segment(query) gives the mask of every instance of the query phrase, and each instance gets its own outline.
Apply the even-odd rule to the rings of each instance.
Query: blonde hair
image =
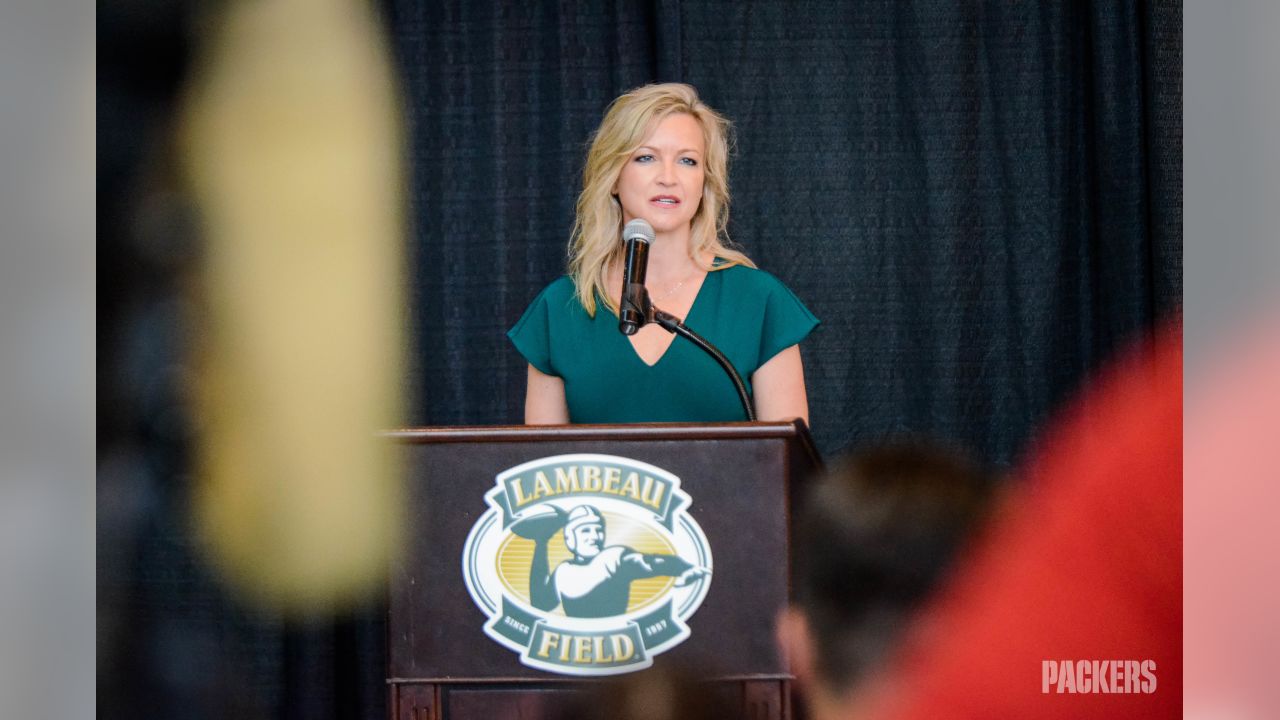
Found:
[[[754,263],[728,240],[727,227],[730,195],[728,185],[729,121],[700,101],[694,88],[684,83],[648,84],[623,94],[612,102],[591,142],[583,173],[583,188],[576,205],[576,217],[569,244],[569,273],[575,284],[577,297],[590,316],[595,317],[597,293],[611,312],[618,313],[617,300],[606,293],[606,276],[611,263],[621,262],[624,249],[619,237],[623,226],[622,208],[612,191],[625,164],[658,122],[669,115],[682,113],[692,116],[702,128],[706,150],[704,161],[704,186],[700,205],[692,220],[689,253],[692,260],[708,272],[739,264],[754,267]],[[710,266],[701,259],[708,253],[724,262]]]

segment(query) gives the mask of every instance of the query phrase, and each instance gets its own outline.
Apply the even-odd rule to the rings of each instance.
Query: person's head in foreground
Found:
[[[914,612],[945,575],[956,556],[982,523],[994,499],[993,477],[962,456],[923,442],[904,442],[858,453],[828,472],[810,487],[798,518],[793,553],[793,604],[779,615],[777,631],[778,642],[797,680],[798,688],[814,719],[838,716],[855,706],[859,683],[882,663]]]

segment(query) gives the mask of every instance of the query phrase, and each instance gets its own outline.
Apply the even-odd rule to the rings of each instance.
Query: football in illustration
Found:
[[[515,534],[535,541],[548,539],[560,531],[565,526],[567,519],[567,513],[559,508],[552,505],[543,505],[526,512],[514,522],[510,529]]]

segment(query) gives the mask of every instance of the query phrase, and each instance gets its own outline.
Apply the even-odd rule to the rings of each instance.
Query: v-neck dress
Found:
[[[578,301],[571,277],[562,276],[542,291],[507,335],[521,354],[537,370],[563,379],[571,423],[693,422],[740,421],[747,418],[732,382],[715,360],[684,338],[677,337],[652,367],[638,356],[629,339],[618,331],[618,318],[599,301],[595,318],[590,317]],[[719,349],[740,373],[750,392],[752,373],[782,350],[803,340],[820,322],[787,287],[767,272],[738,265],[708,272],[684,323]]]

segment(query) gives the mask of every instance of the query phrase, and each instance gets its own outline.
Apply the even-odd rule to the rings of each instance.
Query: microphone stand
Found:
[[[642,285],[637,290],[642,308],[644,323],[655,322],[668,331],[690,341],[713,358],[729,376],[734,385],[748,420],[754,422],[756,418],[749,394],[740,375],[721,351],[704,338],[683,324],[682,320],[653,306],[651,302],[646,288]]]

